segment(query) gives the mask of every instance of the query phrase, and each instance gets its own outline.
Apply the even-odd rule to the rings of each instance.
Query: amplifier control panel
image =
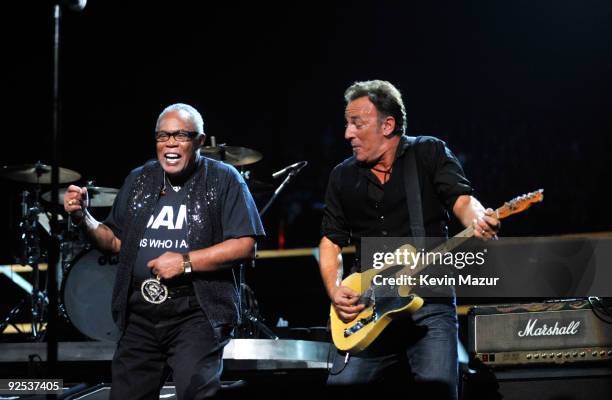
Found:
[[[557,364],[587,362],[608,362],[612,363],[612,347],[591,347],[589,348],[554,349],[537,351],[538,350],[524,351],[485,353],[476,353],[475,357],[484,363],[490,366],[504,366],[534,364]]]

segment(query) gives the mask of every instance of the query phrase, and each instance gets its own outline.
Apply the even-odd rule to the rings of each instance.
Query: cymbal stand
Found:
[[[258,303],[254,292],[246,283],[246,264],[250,261],[252,269],[255,267],[255,258],[240,264],[239,269],[239,293],[240,301],[239,305],[240,321],[237,331],[237,338],[254,338],[258,337],[260,333],[271,339],[278,340],[279,338],[275,333],[260,320],[259,309]],[[244,166],[240,166],[240,173],[247,183],[250,178],[250,171],[244,169]]]
[[[37,340],[42,339],[41,327],[44,319],[45,310],[48,299],[45,292],[40,290],[40,279],[39,262],[41,258],[41,251],[39,231],[38,215],[43,211],[38,201],[38,197],[40,190],[40,185],[38,185],[35,191],[36,195],[31,207],[28,200],[31,195],[29,191],[23,191],[21,195],[21,200],[22,220],[19,225],[21,236],[19,260],[21,264],[32,266],[32,290],[30,294],[31,330],[31,340]],[[4,331],[8,325],[14,324],[14,320],[21,314],[22,310],[26,303],[26,300],[21,300],[17,305],[10,310],[5,318],[0,324],[0,332]]]
[[[271,339],[278,340],[279,338],[275,333],[260,320],[259,309],[258,304],[253,291],[246,283],[246,262],[240,264],[239,269],[239,293],[240,301],[239,305],[240,319],[239,325],[237,329],[237,338],[255,338],[261,333]],[[250,260],[252,269],[256,266],[254,258]]]

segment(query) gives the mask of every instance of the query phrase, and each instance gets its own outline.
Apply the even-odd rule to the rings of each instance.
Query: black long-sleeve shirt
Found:
[[[340,247],[355,244],[359,253],[361,237],[411,237],[409,215],[403,176],[406,171],[406,150],[409,144],[407,136],[401,136],[390,178],[385,184],[381,184],[376,176],[370,171],[370,167],[359,162],[353,157],[348,158],[333,169],[328,182],[321,233]],[[440,139],[423,135],[414,145],[422,201],[423,221],[427,237],[446,237],[450,211],[459,195],[472,194],[472,188],[457,158]],[[357,256],[353,270],[359,269]]]

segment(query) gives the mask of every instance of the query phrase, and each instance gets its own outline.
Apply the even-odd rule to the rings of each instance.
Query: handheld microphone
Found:
[[[283,169],[273,173],[272,176],[275,179],[279,178],[287,173],[294,172],[298,172],[308,164],[308,161],[300,161],[284,168]]]

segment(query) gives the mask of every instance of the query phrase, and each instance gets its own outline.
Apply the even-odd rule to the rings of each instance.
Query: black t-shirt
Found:
[[[151,260],[160,256],[167,251],[185,253],[189,251],[187,240],[187,208],[184,202],[184,192],[181,188],[178,192],[170,188],[160,197],[153,214],[149,220],[143,237],[140,241],[139,250],[133,270],[133,282],[137,287],[146,279],[154,277],[147,263]],[[166,282],[168,286],[185,284],[183,275]]]
[[[182,253],[189,251],[186,235],[186,229],[185,220],[188,220],[188,209],[185,205],[183,189],[176,193],[168,184],[165,196],[160,196],[154,212],[148,221],[147,228],[141,240],[138,254],[133,270],[134,277],[140,281],[151,276],[149,269],[146,265],[150,260],[168,251],[174,251]],[[248,236],[257,237],[265,234],[255,203],[243,178],[233,166],[225,165],[219,171],[219,185],[224,188],[218,192],[224,194],[219,200],[221,214],[221,224],[223,232],[223,240]],[[126,179],[116,198],[110,214],[104,222],[120,240],[124,240],[130,227],[131,221],[127,220],[128,197],[132,186],[138,174],[135,169]],[[170,284],[179,284],[185,278],[180,277]]]
[[[330,176],[326,196],[321,233],[333,242],[341,247],[353,244],[357,245],[358,251],[356,259],[357,264],[361,237],[402,237],[411,236],[409,217],[403,174],[406,173],[406,160],[405,153],[408,143],[407,137],[403,136],[398,147],[391,175],[388,181],[383,185],[367,166],[351,157],[335,167]],[[428,237],[445,237],[447,233],[448,212],[453,206],[458,196],[472,193],[472,189],[458,160],[442,141],[434,137],[422,136],[414,146],[417,166],[417,174],[421,191],[424,229]],[[358,270],[360,265],[354,265],[352,270]]]

